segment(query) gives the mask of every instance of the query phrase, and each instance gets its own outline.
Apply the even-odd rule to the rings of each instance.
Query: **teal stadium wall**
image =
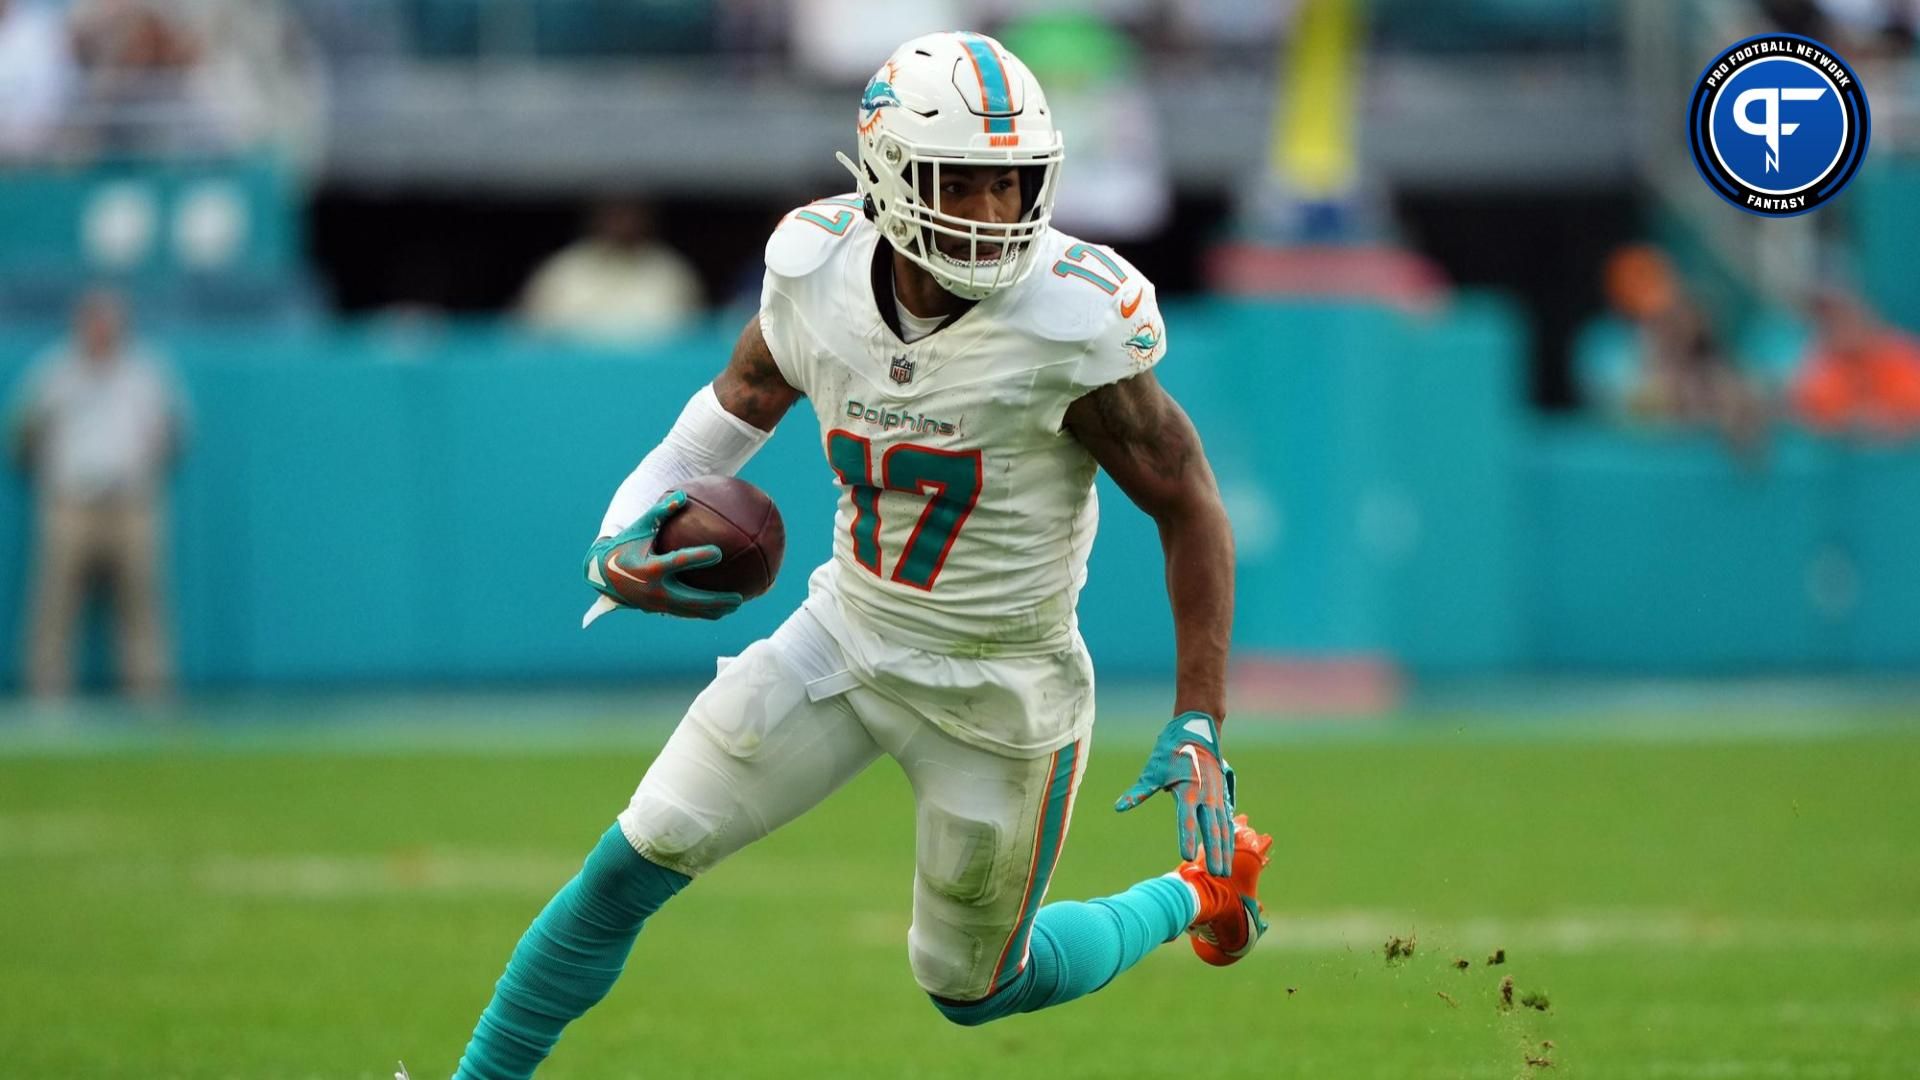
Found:
[[[1522,331],[1503,304],[1472,297],[1430,318],[1363,306],[1298,306],[1212,301],[1169,308],[1171,354],[1160,370],[1207,437],[1241,546],[1236,646],[1243,655],[1390,656],[1422,676],[1528,670],[1707,672],[1887,669],[1920,663],[1920,576],[1912,571],[1911,539],[1920,523],[1920,451],[1778,438],[1762,464],[1740,464],[1708,437],[1663,437],[1535,421],[1522,404]],[[697,675],[774,626],[803,594],[806,571],[827,555],[834,492],[810,415],[793,417],[744,472],[778,499],[789,526],[788,566],[775,591],[718,625],[621,616],[581,632],[580,558],[611,490],[727,353],[731,324],[633,353],[598,353],[541,342],[497,326],[397,322],[313,331],[170,331],[159,340],[194,397],[195,438],[174,485],[171,572],[183,674],[192,685],[531,682]],[[1082,607],[1083,630],[1104,671],[1155,678],[1171,672],[1172,640],[1155,531],[1103,480],[1103,525]],[[28,502],[17,477],[6,477],[0,503],[0,667],[14,679],[27,580]],[[9,386],[52,329],[0,328],[0,376]]]
[[[222,161],[99,163],[80,168],[16,168],[0,171],[0,325],[27,324],[64,308],[79,289],[104,280],[144,300],[150,314],[164,314],[168,322],[190,325],[272,310],[281,325],[318,322],[323,310],[302,254],[298,180],[280,163],[266,155]]]

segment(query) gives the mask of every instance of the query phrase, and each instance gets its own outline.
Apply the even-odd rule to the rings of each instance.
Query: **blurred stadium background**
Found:
[[[797,419],[745,471],[786,513],[790,569],[772,594],[712,627],[622,615],[581,633],[580,560],[611,490],[716,369],[757,299],[760,243],[786,209],[840,191],[859,87],[898,40],[960,25],[994,32],[1040,74],[1069,140],[1059,225],[1118,248],[1160,285],[1173,349],[1161,375],[1201,426],[1240,544],[1232,749],[1248,806],[1282,837],[1277,933],[1249,970],[1216,975],[1165,949],[1142,978],[1065,1012],[977,1033],[949,1032],[914,994],[904,961],[911,830],[903,786],[885,768],[693,890],[643,938],[625,985],[561,1045],[554,1075],[900,1076],[1184,1076],[1202,1024],[1228,1076],[1914,1076],[1920,1048],[1920,563],[1920,67],[1909,0],[791,0],[0,0],[0,383],[19,434],[36,370],[92,288],[125,298],[129,337],[166,364],[183,410],[156,538],[167,672],[117,694],[113,590],[96,595],[78,629],[79,696],[28,694],[41,488],[25,468],[0,476],[0,816],[0,1075],[325,1076],[447,1073],[516,935],[618,807],[710,665],[778,624],[829,547],[830,475]],[[1713,197],[1686,157],[1683,103],[1715,50],[1770,27],[1815,35],[1854,63],[1874,108],[1870,158],[1837,204],[1792,221],[1749,218]],[[1086,783],[1117,794],[1167,706],[1173,654],[1155,533],[1110,487],[1081,622],[1102,677],[1102,741]],[[1109,815],[1087,801],[1055,894],[1101,893],[1165,861],[1172,828]],[[1495,986],[1505,973],[1553,1005],[1502,1011]],[[1388,964],[1386,936],[1417,935],[1416,956]]]

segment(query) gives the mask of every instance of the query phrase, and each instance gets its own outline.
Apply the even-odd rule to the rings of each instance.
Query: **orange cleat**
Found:
[[[1253,831],[1244,814],[1234,817],[1234,860],[1229,878],[1211,877],[1200,860],[1184,862],[1177,873],[1194,888],[1200,899],[1200,911],[1187,930],[1195,952],[1203,961],[1216,966],[1230,965],[1248,954],[1268,927],[1263,908],[1256,896],[1258,879],[1269,862],[1273,837]]]

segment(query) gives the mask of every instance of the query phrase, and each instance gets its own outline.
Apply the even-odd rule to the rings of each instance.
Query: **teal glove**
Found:
[[[1204,712],[1190,711],[1175,717],[1164,727],[1138,780],[1116,801],[1115,810],[1120,813],[1139,805],[1160,790],[1168,790],[1179,799],[1178,830],[1181,857],[1186,860],[1199,859],[1203,848],[1207,873],[1221,878],[1231,873],[1234,851],[1235,775],[1219,752],[1217,721]]]
[[[653,612],[692,618],[717,619],[736,610],[744,600],[739,593],[706,591],[679,582],[678,573],[719,563],[723,555],[717,546],[705,545],[661,553],[652,552],[652,541],[664,521],[687,504],[687,495],[678,490],[667,493],[622,533],[596,541],[588,551],[584,574],[593,587],[616,604]]]

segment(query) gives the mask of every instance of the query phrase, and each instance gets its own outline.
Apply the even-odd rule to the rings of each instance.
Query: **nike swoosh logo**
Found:
[[[653,584],[651,580],[626,569],[610,556],[606,561],[607,567],[615,574],[646,588],[651,588]]]
[[[1191,802],[1198,803],[1209,801],[1208,773],[1201,768],[1201,760],[1198,750],[1189,743],[1180,747],[1177,753],[1187,756],[1192,763],[1191,786],[1183,793]]]
[[[1200,777],[1200,758],[1197,749],[1191,745],[1184,745],[1176,752],[1189,757],[1193,764],[1195,780]]]
[[[1132,301],[1121,301],[1119,311],[1123,319],[1128,319],[1132,317],[1139,306],[1144,294],[1144,289],[1137,291]]]

